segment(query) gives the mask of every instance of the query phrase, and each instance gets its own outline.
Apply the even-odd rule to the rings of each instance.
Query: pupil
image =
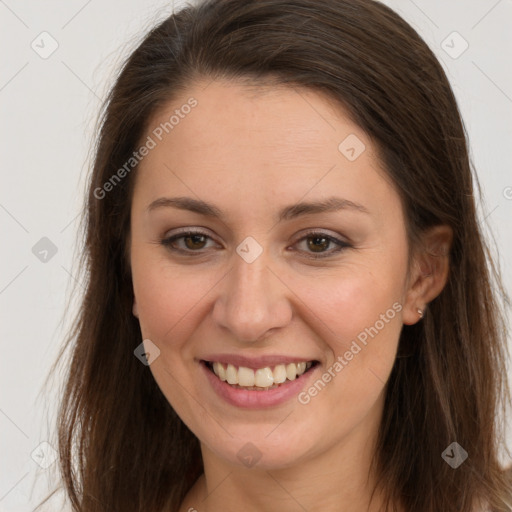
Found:
[[[321,248],[319,249],[325,248],[325,245],[328,244],[329,240],[324,237],[318,236],[317,236],[310,237],[310,240],[319,241],[319,240],[323,241],[320,243],[324,246],[317,245],[313,243],[314,244],[310,244],[311,248],[316,249]],[[315,251],[318,252],[320,251]]]
[[[187,242],[188,241],[192,240],[192,243],[195,244],[202,244],[201,239],[204,239],[204,235],[199,235],[195,234],[197,235],[190,235],[186,237]],[[191,247],[194,248],[198,248],[195,246]]]

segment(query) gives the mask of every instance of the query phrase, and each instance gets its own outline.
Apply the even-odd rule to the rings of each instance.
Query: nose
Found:
[[[290,291],[278,277],[278,273],[270,268],[264,251],[256,260],[249,263],[235,254],[233,266],[220,284],[221,288],[215,302],[212,315],[216,325],[229,331],[231,336],[240,342],[253,343],[261,340],[288,324],[292,317],[292,307],[289,297]]]

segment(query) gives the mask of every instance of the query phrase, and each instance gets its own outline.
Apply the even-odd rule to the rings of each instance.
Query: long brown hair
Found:
[[[386,399],[375,462],[388,510],[396,510],[396,503],[413,512],[470,512],[480,499],[499,512],[511,511],[512,480],[499,464],[505,414],[510,397],[506,379],[507,332],[500,300],[506,296],[476,215],[474,193],[479,183],[470,163],[464,126],[449,81],[433,53],[412,27],[385,5],[371,0],[212,0],[185,7],[156,26],[127,60],[105,104],[83,219],[84,241],[82,264],[86,289],[76,321],[61,354],[71,350],[66,383],[58,415],[58,440],[61,470],[66,491],[75,511],[176,511],[188,490],[203,471],[199,442],[168,404],[147,367],[132,354],[141,341],[140,327],[132,312],[133,292],[127,255],[132,189],[136,166],[104,194],[98,193],[140,145],[152,114],[198,79],[226,78],[256,84],[282,84],[322,92],[346,108],[377,145],[383,166],[398,189],[405,211],[410,247],[415,247],[422,232],[433,225],[448,224],[454,233],[448,282],[440,295],[429,304],[422,322],[402,328],[398,356],[386,388]],[[440,454],[455,440],[470,454],[456,470],[444,461]]]

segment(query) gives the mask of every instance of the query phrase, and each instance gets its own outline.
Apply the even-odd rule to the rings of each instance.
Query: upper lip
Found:
[[[239,367],[245,367],[255,369],[268,367],[272,367],[279,364],[285,364],[303,362],[316,361],[316,359],[307,357],[299,356],[271,355],[266,355],[254,357],[249,357],[238,354],[211,354],[201,358],[203,361],[224,363]]]

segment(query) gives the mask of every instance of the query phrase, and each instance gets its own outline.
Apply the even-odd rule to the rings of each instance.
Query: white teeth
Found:
[[[286,365],[286,371],[287,379],[292,381],[296,378],[297,374],[297,365],[293,363],[291,363]]]
[[[227,380],[226,371],[221,363],[217,362],[213,362],[213,368],[215,373],[222,381],[226,381]]]
[[[286,378],[287,378],[285,365],[284,364],[280,364],[275,367],[273,372],[274,380],[275,383],[281,383],[285,382]]]
[[[228,364],[226,372],[226,378],[228,383],[231,384],[238,384],[238,373],[237,368],[230,364]]]
[[[254,384],[258,387],[269,387],[273,385],[274,381],[274,377],[271,368],[267,367],[259,369],[255,372],[255,382]]]
[[[254,370],[244,367],[239,367],[238,372],[238,385],[246,387],[251,387],[255,385],[255,377]]]
[[[226,381],[230,384],[250,388],[254,387],[263,388],[275,387],[275,385],[283,383],[287,380],[293,381],[311,367],[313,363],[309,362],[290,363],[285,365],[281,364],[276,365],[273,370],[269,367],[260,368],[255,371],[251,368],[243,367],[238,368],[232,364],[228,364],[226,368],[219,362],[214,362],[212,366],[214,372],[222,381]]]

